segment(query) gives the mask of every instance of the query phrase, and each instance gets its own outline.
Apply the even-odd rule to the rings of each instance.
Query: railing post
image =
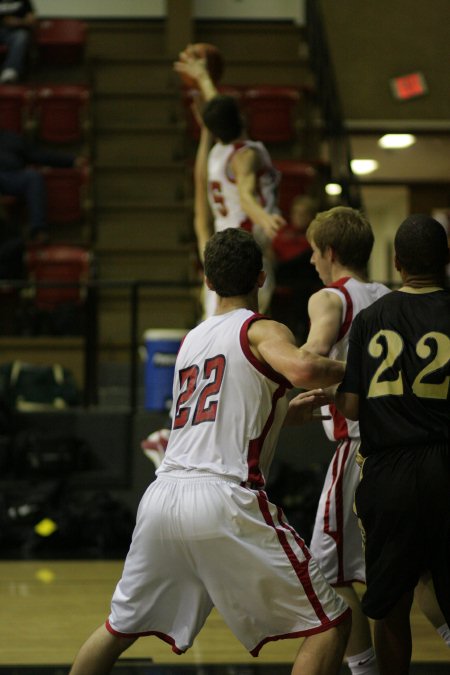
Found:
[[[358,209],[362,207],[362,201],[358,181],[351,168],[351,147],[348,132],[345,125],[339,94],[322,14],[319,0],[306,0],[306,26],[310,57],[310,64],[315,77],[318,97],[326,127],[330,152],[330,159],[332,175],[331,180],[341,183],[342,191],[341,199],[343,203]]]
[[[83,398],[85,407],[98,404],[98,306],[98,291],[97,286],[88,282],[85,309],[86,324],[84,334],[84,383]]]
[[[130,386],[129,396],[131,413],[135,414],[137,407],[138,369],[138,330],[139,308],[139,291],[140,285],[138,280],[131,283],[131,300],[130,311],[131,315],[130,324],[130,377],[129,388]]]

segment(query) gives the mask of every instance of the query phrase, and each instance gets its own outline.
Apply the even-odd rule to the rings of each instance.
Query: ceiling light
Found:
[[[378,140],[378,145],[383,148],[390,149],[400,149],[409,147],[415,143],[416,139],[414,135],[410,134],[386,134]]]
[[[327,195],[333,196],[340,195],[342,192],[342,188],[340,184],[336,183],[329,183],[325,185],[325,191]]]
[[[372,159],[355,159],[351,161],[351,168],[354,174],[361,175],[366,175],[371,173],[377,169],[379,165],[377,161]]]

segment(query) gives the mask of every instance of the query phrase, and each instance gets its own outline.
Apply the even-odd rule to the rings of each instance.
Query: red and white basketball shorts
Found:
[[[112,634],[130,636],[155,635],[170,644],[174,652],[182,653],[190,647],[214,605],[234,634],[255,657],[265,642],[282,638],[293,638],[323,631],[341,622],[350,611],[344,602],[327,583],[303,541],[285,520],[282,511],[268,501],[265,492],[250,490],[231,480],[212,475],[172,472],[159,476],[149,487],[141,500],[131,547],[126,559],[123,573],[112,598],[111,613],[106,625]]]
[[[328,469],[321,495],[318,508],[310,547],[313,555],[328,582],[333,585],[345,585],[357,581],[365,583],[365,566],[361,531],[354,510],[354,499],[355,491],[360,479],[360,469],[356,462],[356,456],[360,446],[360,440],[347,439],[339,443]]]

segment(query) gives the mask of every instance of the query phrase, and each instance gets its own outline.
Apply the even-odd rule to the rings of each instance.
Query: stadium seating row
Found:
[[[293,141],[297,137],[296,120],[298,116],[298,108],[302,100],[311,93],[309,88],[305,86],[294,87],[290,86],[265,85],[248,87],[231,85],[218,87],[220,93],[233,96],[238,100],[246,120],[247,129],[250,137],[260,140],[265,143],[279,143]],[[191,111],[191,106],[194,99],[199,93],[197,89],[183,88],[182,97],[187,113],[187,129],[192,138],[199,140],[199,127]]]
[[[3,85],[0,89],[0,127],[19,133],[31,133],[40,141],[55,144],[65,144],[81,142],[85,139],[90,127],[89,111],[90,95],[90,89],[85,85],[46,85]]]
[[[91,169],[88,165],[80,168],[59,168],[43,167],[39,168],[45,178],[47,198],[47,220],[50,225],[61,225],[85,221],[91,208],[90,198],[91,176]],[[16,197],[8,195],[1,195],[0,200],[8,212],[23,207]]]
[[[38,310],[49,311],[55,310],[60,304],[72,304],[79,307],[85,300],[85,289],[82,284],[92,278],[92,253],[83,247],[60,244],[51,244],[44,246],[29,246],[25,254],[26,275],[28,280],[36,283],[34,290],[34,305]]]
[[[86,45],[87,27],[86,22],[76,19],[54,18],[39,20],[33,35],[33,46],[40,64],[46,64],[66,66],[76,65],[82,62]],[[6,53],[7,47],[4,45],[0,45],[0,58]]]
[[[53,19],[41,19],[38,23],[37,29],[34,36],[35,44],[40,62],[55,65],[69,66],[81,63],[84,57],[84,52],[86,44],[87,28],[87,24],[83,21],[75,19],[59,18]]]
[[[264,85],[247,87],[243,86],[221,85],[218,88],[220,93],[233,96],[238,100],[246,121],[246,126],[250,137],[268,144],[275,143],[292,143],[298,138],[297,122],[302,98],[309,96],[311,92],[307,86],[294,87],[290,86]],[[282,160],[275,160],[274,164],[280,172],[279,207],[284,216],[288,219],[291,204],[294,197],[308,192],[319,177],[322,167],[316,163],[287,158]],[[196,88],[182,88],[182,99],[186,114],[187,131],[192,139],[198,140],[200,130],[191,108],[193,101],[200,94]]]

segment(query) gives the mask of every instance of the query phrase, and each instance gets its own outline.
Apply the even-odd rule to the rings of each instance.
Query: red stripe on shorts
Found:
[[[332,467],[333,479],[332,484],[327,494],[324,518],[324,533],[331,537],[335,542],[338,562],[337,583],[343,581],[343,550],[344,538],[343,495],[343,476],[350,449],[350,440],[348,439],[337,446]],[[330,530],[330,510],[333,491],[334,487],[334,497],[336,521],[336,530]]]
[[[314,590],[309,573],[309,561],[311,557],[306,546],[301,538],[297,535],[296,539],[305,555],[307,550],[308,555],[304,561],[300,562],[296,554],[293,550],[287,538],[285,529],[292,531],[290,527],[282,524],[283,529],[277,527],[270,513],[267,496],[263,491],[258,491],[258,501],[261,512],[267,524],[275,530],[279,541],[296,574],[305,591],[306,595],[318,618],[322,624],[329,624],[329,619],[323,609],[321,603]]]
[[[108,619],[105,623],[106,629],[113,635],[117,637],[131,638],[137,638],[147,636],[153,636],[157,637],[171,646],[172,650],[175,654],[180,655],[184,654],[186,650],[182,650],[177,647],[173,638],[167,634],[157,631],[152,630],[134,633],[123,633],[116,630],[110,624]]]

